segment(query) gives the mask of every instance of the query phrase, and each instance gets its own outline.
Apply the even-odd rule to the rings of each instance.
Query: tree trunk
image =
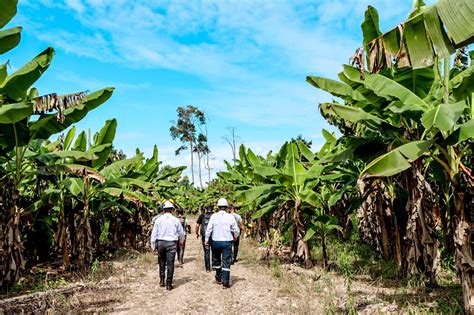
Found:
[[[208,185],[210,184],[211,180],[211,170],[209,160],[209,154],[206,154],[206,161],[208,173]]]
[[[194,166],[193,145],[191,141],[190,146],[190,152],[191,168],[191,182],[194,187]]]
[[[456,184],[454,193],[455,225],[454,242],[456,251],[455,252],[455,256],[456,264],[459,270],[463,295],[463,303],[465,314],[474,314],[474,263],[472,237],[472,213],[468,213],[464,207],[464,193]]]
[[[203,189],[202,174],[202,157],[200,153],[198,153],[198,172],[200,184],[201,189]]]

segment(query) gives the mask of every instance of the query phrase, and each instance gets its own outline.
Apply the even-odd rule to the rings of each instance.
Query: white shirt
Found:
[[[159,216],[155,221],[152,232],[151,237],[151,247],[154,248],[156,240],[175,241],[179,239],[182,241],[184,240],[185,234],[181,224],[178,218],[174,217],[171,213],[165,213]]]
[[[222,210],[218,212],[213,214],[210,219],[206,229],[205,240],[208,241],[212,233],[212,241],[231,241],[240,234],[240,231],[234,216]]]
[[[152,225],[154,225],[156,221],[162,214],[161,213],[157,215],[152,218]]]
[[[240,226],[240,222],[241,224],[242,219],[240,215],[236,213],[232,213],[232,214],[234,217],[236,221],[238,226]]]

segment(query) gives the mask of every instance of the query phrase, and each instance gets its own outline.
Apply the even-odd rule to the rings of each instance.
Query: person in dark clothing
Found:
[[[177,255],[178,261],[182,264],[184,264],[184,254],[186,243],[186,233],[190,234],[191,232],[191,227],[187,219],[184,215],[184,210],[180,208],[177,211],[177,218],[179,219],[184,231],[185,231],[185,236],[184,241],[182,244],[182,246],[178,246],[177,251]]]
[[[166,275],[166,289],[170,290],[174,289],[172,284],[174,272],[174,265],[178,240],[181,244],[184,241],[185,233],[179,220],[171,214],[174,207],[172,203],[168,201],[166,201],[163,208],[165,213],[155,220],[151,237],[151,244],[152,248],[158,251],[158,257],[160,281],[160,286],[165,287],[165,273]]]
[[[233,264],[238,261],[237,260],[238,253],[239,249],[240,239],[240,233],[239,236],[235,238],[233,242],[232,243],[232,264]],[[242,217],[235,211],[239,211],[239,206],[235,205],[231,207],[231,211],[230,212],[233,216],[235,219],[238,226],[241,231],[243,230]]]
[[[205,246],[205,232],[210,219],[213,213],[213,206],[207,206],[204,213],[201,213],[196,222],[195,232],[197,238],[201,237],[202,244],[204,252],[204,256],[205,268],[206,272],[211,272],[211,261],[210,263],[211,251],[210,246]],[[212,235],[209,242],[212,243]]]

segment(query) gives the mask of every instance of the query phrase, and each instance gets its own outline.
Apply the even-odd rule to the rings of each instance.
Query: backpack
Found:
[[[205,213],[203,217],[203,221],[201,225],[201,235],[205,235],[206,230],[211,217],[213,213]]]

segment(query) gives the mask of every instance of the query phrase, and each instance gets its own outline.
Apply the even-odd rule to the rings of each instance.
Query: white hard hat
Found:
[[[217,206],[220,207],[228,207],[228,203],[226,199],[224,198],[220,198],[217,203]]]
[[[166,200],[163,205],[163,209],[167,209],[174,208],[174,205],[168,200]]]

